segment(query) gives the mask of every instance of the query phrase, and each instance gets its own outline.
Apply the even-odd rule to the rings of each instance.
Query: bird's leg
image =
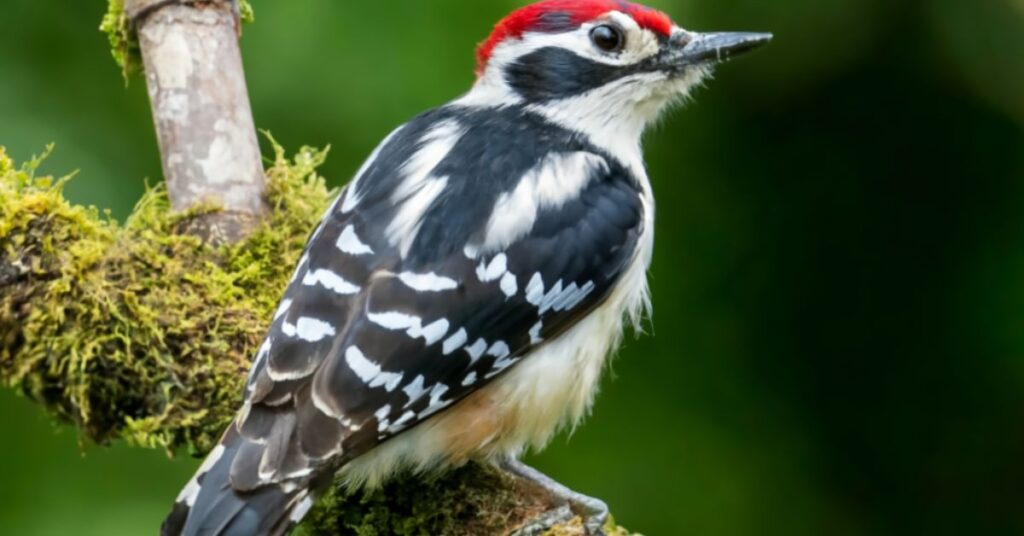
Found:
[[[569,504],[572,509],[583,517],[587,533],[592,536],[605,536],[603,528],[609,516],[609,509],[606,503],[598,499],[576,492],[534,468],[527,465],[515,458],[508,458],[501,461],[499,466],[507,472],[521,479],[534,484],[548,492],[554,497]]]

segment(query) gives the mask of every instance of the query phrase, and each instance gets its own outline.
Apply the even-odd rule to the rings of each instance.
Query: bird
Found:
[[[599,534],[609,511],[603,502],[575,492],[518,460],[526,450],[543,448],[560,429],[574,426],[589,413],[605,365],[629,323],[641,323],[650,307],[647,278],[654,242],[654,192],[645,169],[641,141],[644,131],[706,80],[717,64],[769,42],[772,34],[747,32],[699,33],[683,29],[660,10],[621,0],[544,0],[519,8],[500,21],[477,49],[476,81],[467,93],[400,126],[382,141],[334,201],[312,234],[251,367],[237,416],[178,497],[161,530],[165,536],[288,534],[337,477],[351,489],[374,488],[398,473],[439,471],[477,459],[537,483],[584,512],[589,534]]]

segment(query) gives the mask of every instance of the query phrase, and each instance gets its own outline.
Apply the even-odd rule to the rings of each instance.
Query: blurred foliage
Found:
[[[626,527],[651,535],[1024,534],[1024,227],[1024,4],[1019,0],[666,0],[650,2],[696,30],[773,30],[778,39],[764,51],[725,66],[694,102],[649,136],[646,150],[660,210],[653,276],[654,334],[627,343],[588,423],[532,461],[575,489],[603,497]],[[332,155],[322,169],[333,185],[342,185],[386,132],[413,115],[464,92],[472,82],[473,47],[514,1],[255,2],[260,22],[246,28],[243,46],[257,123],[274,131],[286,146],[332,144]],[[54,140],[59,149],[45,166],[53,174],[82,170],[64,189],[71,200],[109,208],[122,219],[144,192],[143,178],[161,176],[144,84],[124,85],[95,26],[105,9],[101,2],[5,1],[0,47],[0,142],[22,160]],[[1,443],[0,534],[151,534],[196,463],[129,449],[92,449],[80,460],[73,432],[53,430],[39,408],[2,391],[0,413],[7,434]]]

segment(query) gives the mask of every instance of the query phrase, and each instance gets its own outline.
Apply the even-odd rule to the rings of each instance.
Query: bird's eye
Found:
[[[610,25],[601,25],[592,29],[590,37],[596,47],[605,52],[616,52],[621,51],[624,46],[625,39],[620,29]]]

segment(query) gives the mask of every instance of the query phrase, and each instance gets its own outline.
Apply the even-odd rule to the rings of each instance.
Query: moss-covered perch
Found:
[[[121,439],[132,445],[202,455],[212,447],[238,407],[249,362],[311,230],[333,196],[315,170],[327,153],[306,147],[289,161],[278,148],[267,181],[270,211],[262,225],[242,243],[215,247],[178,231],[198,214],[218,210],[212,206],[174,214],[161,187],[147,193],[123,225],[98,210],[71,205],[60,194],[66,179],[36,176],[41,157],[17,167],[0,147],[0,381],[36,401],[64,421],[75,424],[88,439],[102,444]],[[340,490],[322,499],[301,530],[311,534],[406,535],[468,535],[505,534],[555,508],[549,496],[490,469],[472,465],[434,479],[408,477],[372,495],[347,497]],[[521,534],[583,535],[581,520],[566,510],[554,512],[565,519],[553,528],[528,529]],[[609,526],[609,535],[627,534],[624,530]]]

